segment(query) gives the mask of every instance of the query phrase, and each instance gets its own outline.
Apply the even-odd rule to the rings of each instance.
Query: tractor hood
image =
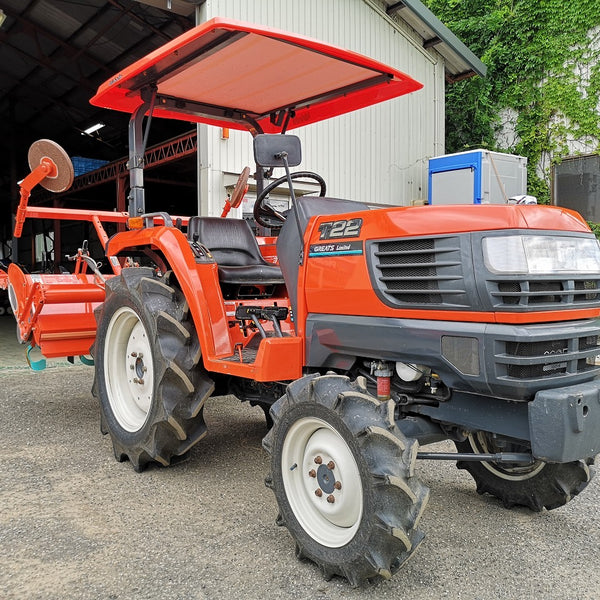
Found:
[[[297,35],[231,20],[216,18],[190,30],[126,68],[100,86],[91,103],[96,106],[132,113],[156,91],[153,115],[157,116],[256,132],[275,133],[316,122],[403,95],[422,88],[422,84],[401,72],[361,55]]]

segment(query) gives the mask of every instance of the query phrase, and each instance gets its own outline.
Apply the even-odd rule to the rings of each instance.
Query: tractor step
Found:
[[[229,357],[220,359],[229,362],[235,362],[243,364],[253,364],[255,361],[258,352],[258,348],[243,348],[239,345],[235,353]]]
[[[299,378],[302,373],[303,344],[301,338],[291,335],[280,337],[272,332],[267,332],[271,334],[264,338],[257,334],[244,348],[241,344],[235,346],[233,354],[223,357],[215,358],[205,357],[205,365],[208,370],[225,374],[238,376],[257,381],[287,381]]]
[[[266,338],[289,337],[289,334],[279,334],[275,331],[263,331],[264,335],[255,335],[251,341],[245,346],[241,344],[236,344],[234,354],[228,357],[221,359],[230,362],[236,362],[242,364],[250,364],[254,363],[257,356],[259,347],[262,340]]]

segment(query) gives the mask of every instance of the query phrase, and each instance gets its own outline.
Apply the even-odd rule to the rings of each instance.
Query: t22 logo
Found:
[[[355,219],[332,221],[323,223],[319,226],[320,236],[320,240],[344,238],[355,237],[359,237],[363,221],[360,217]]]

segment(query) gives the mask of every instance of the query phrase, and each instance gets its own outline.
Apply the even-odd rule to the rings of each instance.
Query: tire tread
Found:
[[[567,463],[546,463],[542,469],[529,478],[519,480],[500,477],[478,462],[466,461],[457,461],[457,468],[466,470],[475,480],[477,493],[481,495],[488,494],[497,498],[503,503],[504,507],[510,509],[515,507],[524,506],[535,512],[541,512],[545,509],[550,510],[563,506],[582,491],[589,483],[592,474],[589,469],[587,460],[580,460]],[[474,452],[471,443],[468,439],[463,442],[454,442],[459,452]]]
[[[163,281],[157,279],[150,268],[125,268],[118,277],[111,278],[107,283],[106,300],[95,312],[99,332],[115,306],[127,302],[138,311],[143,311],[148,333],[152,338],[155,384],[152,409],[144,426],[133,436],[121,429],[111,412],[110,404],[100,379],[104,375],[98,372],[102,367],[103,340],[97,340],[93,348],[96,361],[96,375],[92,392],[100,399],[101,415],[101,431],[111,435],[116,460],[129,459],[134,469],[139,472],[152,462],[167,466],[190,450],[207,433],[202,410],[214,389],[214,383],[199,364],[201,357],[200,347],[183,294],[170,283],[170,276],[165,276]]]
[[[408,558],[424,537],[416,528],[429,496],[429,490],[413,474],[417,442],[404,437],[393,421],[394,412],[388,402],[381,402],[365,393],[364,387],[344,376],[328,374],[306,376],[289,384],[286,393],[270,410],[275,425],[263,439],[263,446],[271,456],[271,471],[266,478],[266,485],[274,491],[279,507],[278,524],[287,526],[296,543],[296,555],[310,559],[318,565],[325,580],[337,575],[347,579],[352,586],[357,587],[367,582],[390,578]],[[322,413],[324,409],[341,421],[351,437],[367,473],[362,483],[371,489],[369,514],[363,515],[360,530],[365,542],[358,544],[359,533],[342,548],[322,546],[305,532],[288,504],[280,469],[280,454],[286,431],[296,415],[310,414],[314,405],[319,405],[318,415]]]

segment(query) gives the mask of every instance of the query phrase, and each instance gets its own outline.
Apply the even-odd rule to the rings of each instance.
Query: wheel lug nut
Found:
[[[319,465],[322,464],[323,461],[321,456],[319,455],[318,455],[314,458],[314,462]]]
[[[311,469],[308,474],[310,476],[308,477],[315,478],[316,476],[316,471],[313,469]]]
[[[130,366],[130,370],[133,370],[134,369],[134,365],[131,364]]]
[[[136,358],[138,356],[136,352],[132,352],[131,355],[132,357]]]
[[[335,499],[333,495],[329,495],[327,498],[327,502],[333,504],[335,501]]]
[[[321,489],[319,488],[315,490],[315,494],[317,497],[321,497],[323,493]]]
[[[137,384],[138,382],[139,384],[139,381],[137,377],[133,379],[133,382]]]
[[[333,461],[329,461],[327,465],[327,466],[330,470],[334,470],[335,468],[335,463]]]
[[[140,352],[138,355],[139,358],[143,358],[143,353]]]
[[[340,481],[336,481],[334,484],[334,488],[337,490],[341,490],[342,486],[341,482]]]

